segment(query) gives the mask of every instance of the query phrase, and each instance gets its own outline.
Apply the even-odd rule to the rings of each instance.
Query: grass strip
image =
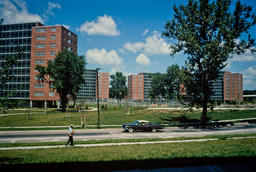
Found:
[[[110,161],[143,160],[163,159],[184,158],[201,158],[232,157],[256,157],[256,138],[249,138],[247,139],[223,140],[200,142],[177,143],[165,144],[153,144],[143,145],[121,146],[94,147],[82,148],[71,147],[63,148],[44,149],[28,150],[10,150],[0,151],[0,164],[18,164],[51,163],[76,162],[97,162],[101,161],[105,162]]]
[[[163,141],[182,140],[201,139],[209,139],[216,138],[219,140],[225,140],[229,138],[240,137],[245,137],[256,136],[256,133],[251,133],[247,134],[241,134],[223,135],[210,135],[202,137],[186,137],[170,138],[166,139],[156,138],[135,139],[116,139],[100,140],[96,140],[78,141],[73,142],[76,144],[90,144],[109,143],[116,143],[135,142],[144,142],[159,141]],[[0,143],[0,147],[17,147],[36,146],[48,146],[63,145],[67,142],[65,141],[60,141],[58,142],[38,142],[20,143]]]

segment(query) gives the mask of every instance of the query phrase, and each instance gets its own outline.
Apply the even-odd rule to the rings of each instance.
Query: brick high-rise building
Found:
[[[71,51],[77,52],[77,35],[62,26],[58,25],[59,26],[38,26],[32,28],[31,51],[31,57],[30,80],[30,101],[58,101],[60,96],[56,96],[56,92],[50,91],[49,84],[45,83],[38,83],[36,75],[39,73],[35,69],[36,65],[46,66],[48,60],[54,60],[56,54],[60,51],[66,50]]]

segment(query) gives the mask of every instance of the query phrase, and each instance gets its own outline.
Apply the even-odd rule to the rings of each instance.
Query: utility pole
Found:
[[[96,79],[97,93],[97,100],[98,114],[98,128],[100,128],[100,118],[99,103],[99,93],[98,78],[99,78],[98,71],[102,68],[96,68]]]

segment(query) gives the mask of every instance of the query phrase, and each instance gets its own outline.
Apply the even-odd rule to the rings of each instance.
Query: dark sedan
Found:
[[[163,129],[166,127],[163,125],[157,124],[153,124],[148,121],[144,120],[138,120],[133,123],[131,124],[123,124],[122,127],[125,131],[133,132],[133,130],[151,130],[152,132],[156,132],[157,129]]]

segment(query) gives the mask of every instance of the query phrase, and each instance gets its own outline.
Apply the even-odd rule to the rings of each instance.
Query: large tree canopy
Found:
[[[114,74],[116,75],[110,75],[111,80],[110,83],[111,89],[110,87],[109,93],[111,98],[116,98],[120,99],[123,98],[127,95],[127,91],[128,89],[126,83],[126,77],[122,72],[118,72],[118,71]]]
[[[56,90],[56,91],[60,97],[63,111],[65,111],[65,108],[68,101],[67,96],[71,95],[75,101],[76,95],[79,90],[81,87],[81,85],[85,83],[85,80],[83,75],[85,74],[85,67],[86,65],[85,56],[81,55],[80,56],[74,53],[75,52],[70,52],[65,49],[64,51],[58,53],[53,61],[49,60],[46,67],[38,65],[37,64],[36,68],[39,72],[40,73],[36,76],[38,77],[38,81],[42,82],[46,82],[50,84],[52,84],[51,89]]]
[[[255,14],[252,11],[252,7],[243,5],[238,1],[233,12],[230,11],[231,0],[218,0],[214,1],[204,0],[189,0],[188,4],[177,7],[174,4],[174,17],[171,21],[167,21],[165,25],[165,30],[161,35],[177,40],[177,43],[172,44],[170,47],[172,51],[171,56],[182,51],[188,55],[188,59],[187,66],[191,80],[185,84],[189,105],[199,107],[203,107],[201,122],[203,125],[206,121],[207,107],[211,106],[213,102],[212,98],[213,92],[211,88],[212,86],[212,81],[217,79],[221,69],[223,69],[226,65],[227,60],[235,54],[243,54],[248,49],[250,49],[252,53],[255,52],[255,39],[252,39],[248,34],[248,40],[239,40],[242,34],[248,33],[250,29],[256,22]]]

